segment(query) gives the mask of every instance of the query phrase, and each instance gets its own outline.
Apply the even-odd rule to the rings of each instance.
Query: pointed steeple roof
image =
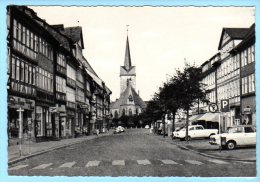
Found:
[[[124,62],[124,66],[121,66],[120,71],[120,76],[134,76],[136,75],[135,66],[132,66],[131,59],[130,49],[128,35],[127,36],[126,44],[125,57]]]
[[[129,45],[128,34],[127,37],[126,46],[125,55],[124,66],[126,70],[129,70],[132,66],[131,62],[131,58]]]

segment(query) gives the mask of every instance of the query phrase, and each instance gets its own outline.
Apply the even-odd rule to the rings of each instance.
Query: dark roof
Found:
[[[145,107],[146,109],[146,104],[136,92],[134,88],[133,88],[131,84],[129,84],[126,89],[120,96],[120,98],[116,100],[117,101],[111,103],[110,108],[113,109],[117,109],[121,106],[123,105],[127,105],[129,104],[128,102],[128,98],[131,93],[132,93],[132,94],[134,105],[137,105],[144,109]]]
[[[249,29],[250,28],[223,28],[222,30],[221,37],[219,43],[218,50],[220,50],[221,49],[222,41],[223,36],[225,32],[232,38],[230,39],[244,39]]]
[[[96,76],[98,77],[98,76],[92,67],[84,56],[81,57],[83,57],[82,62],[83,64],[86,68],[88,70]]]
[[[241,50],[245,48],[243,47],[245,47],[254,43],[255,43],[255,23],[253,23],[250,27],[244,39],[235,47],[229,52],[232,53],[236,53],[236,52]]]
[[[55,38],[61,45],[62,46],[68,51],[70,51],[70,46],[68,38],[63,35],[58,31],[52,27],[50,26],[48,26],[47,29],[54,38],[55,36]]]
[[[205,62],[201,64],[201,68],[202,67],[210,62],[209,61],[208,59],[206,62],[205,60]]]
[[[125,53],[124,68],[127,70],[131,69],[132,65],[131,62],[131,58],[129,44],[128,35],[127,37],[126,48]]]
[[[235,47],[235,49],[239,49],[244,47],[245,46],[252,40],[253,43],[255,40],[255,24],[256,23],[252,24],[248,31],[248,32],[245,37],[243,41]]]
[[[62,31],[65,35],[69,37],[74,43],[80,41],[81,41],[82,45],[82,49],[84,49],[84,47],[82,35],[82,27],[78,26],[74,27],[68,27],[64,28],[64,31]]]
[[[226,33],[233,39],[243,39],[247,33],[248,32],[248,28],[224,28]]]
[[[120,69],[120,76],[124,75],[128,75],[128,76],[132,75],[136,75],[136,73],[135,66],[132,66],[131,59],[130,49],[129,44],[128,36],[127,35],[126,48],[125,53],[124,66],[121,66]]]

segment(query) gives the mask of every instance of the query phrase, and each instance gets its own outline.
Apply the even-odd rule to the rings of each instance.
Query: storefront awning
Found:
[[[197,121],[199,118],[203,116],[203,114],[198,114],[200,115],[194,115],[189,118],[189,121]]]
[[[206,113],[201,117],[196,120],[204,120],[210,122],[218,122],[219,120],[219,113]]]

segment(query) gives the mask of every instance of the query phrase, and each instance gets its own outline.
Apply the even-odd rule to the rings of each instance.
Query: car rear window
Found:
[[[243,132],[243,128],[241,127],[233,127],[235,128],[230,128],[228,129],[228,133],[242,133]]]
[[[245,127],[245,133],[251,133],[255,132],[253,128],[251,127]]]
[[[197,129],[195,130],[203,130],[203,127],[199,126],[195,128]]]

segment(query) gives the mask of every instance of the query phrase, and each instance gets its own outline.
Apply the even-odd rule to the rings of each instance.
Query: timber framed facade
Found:
[[[84,57],[82,53],[84,46],[81,27],[70,27],[66,28],[62,25],[50,25],[39,17],[33,10],[25,6],[7,6],[7,23],[8,33],[7,38],[8,50],[7,71],[8,79],[7,83],[8,97],[8,135],[10,142],[19,138],[28,139],[35,141],[50,140],[54,140],[64,138],[75,137],[84,133],[89,134],[98,129],[102,131],[109,121],[107,113],[109,106],[111,92],[102,80],[98,76]],[[97,127],[91,127],[91,123],[99,123]],[[98,117],[101,122],[97,122],[97,118],[93,117],[98,112]],[[98,100],[99,104],[93,102],[94,99]],[[95,99],[99,97],[102,99]]]

